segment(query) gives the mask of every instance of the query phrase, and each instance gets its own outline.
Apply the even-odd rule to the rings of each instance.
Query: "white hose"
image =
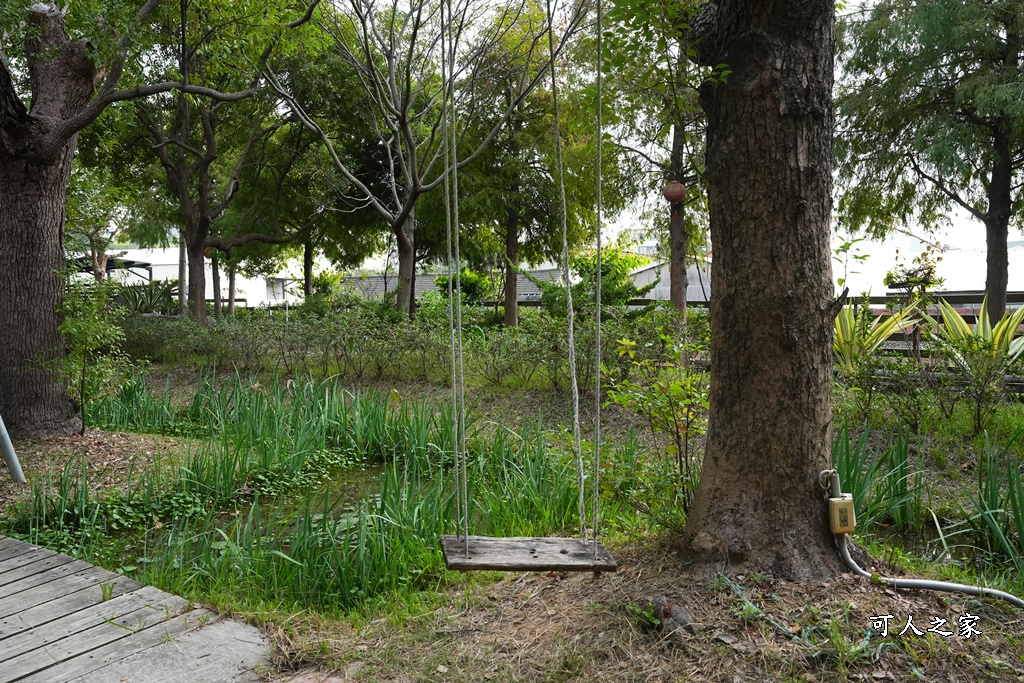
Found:
[[[897,588],[923,589],[962,593],[977,596],[988,596],[998,598],[1024,609],[1024,600],[1009,593],[993,589],[956,583],[921,579],[901,579],[877,576],[862,569],[853,559],[849,551],[846,533],[836,534],[840,554],[847,567],[856,574],[867,579]],[[824,470],[819,475],[820,482],[824,485],[826,477],[830,480],[826,489],[831,489],[830,494],[834,499],[840,496],[841,486],[838,474],[835,470]]]
[[[902,579],[876,576],[862,569],[854,560],[850,554],[847,541],[847,534],[836,534],[838,545],[842,558],[849,569],[860,576],[883,584],[897,588],[923,589],[963,593],[976,596],[988,596],[998,598],[1024,609],[1024,600],[1009,593],[993,589],[949,582],[918,579]]]

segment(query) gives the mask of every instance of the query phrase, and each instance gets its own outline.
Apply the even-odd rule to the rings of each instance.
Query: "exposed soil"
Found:
[[[51,475],[58,475],[64,467],[80,462],[86,463],[88,480],[95,491],[124,486],[133,474],[149,468],[156,462],[183,452],[185,447],[183,440],[170,437],[108,432],[90,429],[84,436],[76,435],[15,442],[15,450],[22,468],[29,483],[43,483]],[[5,510],[16,500],[27,492],[27,487],[15,484],[4,468],[0,467],[0,511]]]
[[[865,680],[1024,681],[1024,614],[995,601],[979,601],[955,594],[891,590],[848,575],[829,583],[801,584],[725,572],[735,589],[724,579],[694,581],[671,553],[660,548],[617,548],[621,571],[595,579],[592,575],[537,574],[515,575],[451,591],[439,609],[396,622],[380,620],[358,627],[344,621],[326,625],[304,617],[275,630],[277,674],[269,675],[271,681],[305,682],[373,681],[403,683],[418,681],[540,681],[676,682],[681,681],[832,681]],[[658,594],[676,602],[692,619],[691,626],[669,633],[652,624],[643,607]],[[871,629],[874,616],[893,614],[887,637]],[[960,635],[959,617],[978,616],[969,638]],[[950,637],[928,632],[934,617],[947,619],[937,630],[953,632]],[[909,618],[924,635],[900,634]]]

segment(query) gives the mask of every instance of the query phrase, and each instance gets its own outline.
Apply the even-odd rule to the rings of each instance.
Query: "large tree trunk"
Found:
[[[518,326],[518,301],[517,274],[519,242],[519,211],[514,207],[509,207],[507,213],[505,243],[505,272],[504,295],[504,318],[503,322],[506,327]]]
[[[988,209],[985,221],[986,231],[987,263],[986,276],[987,310],[991,324],[995,324],[1004,316],[1006,305],[1006,295],[1008,284],[1008,227],[1012,212],[1012,191],[1013,169],[1008,136],[1001,130],[994,137],[994,147],[995,157],[992,168],[991,177],[987,190]]]
[[[19,437],[72,433],[80,425],[71,400],[58,378],[48,368],[64,357],[59,311],[63,296],[63,242],[67,186],[77,139],[74,129],[60,130],[60,124],[84,111],[93,94],[96,71],[85,42],[71,42],[63,26],[64,13],[54,5],[38,3],[28,8],[28,28],[25,48],[28,83],[32,91],[30,111],[19,96],[6,60],[0,58],[0,263],[5,268],[0,283],[0,412],[11,434]]]
[[[414,235],[415,225],[414,212],[411,211],[404,223],[395,229],[398,255],[398,276],[396,310],[411,315],[414,296],[412,289],[415,264],[415,252]]]
[[[48,163],[23,160],[16,162],[5,159],[0,167],[0,263],[6,264],[0,281],[0,391],[0,414],[12,436],[21,437],[73,433],[80,424],[73,405],[63,384],[46,368],[64,356],[63,340],[58,330],[61,320],[58,312],[63,296],[63,230],[65,214],[64,200],[74,148],[73,140],[58,158]]]
[[[711,316],[712,326],[710,412],[707,446],[699,488],[687,521],[685,544],[699,567],[720,567],[723,562],[792,579],[822,578],[842,571],[830,531],[818,472],[830,467],[832,288],[829,242],[831,209],[832,163],[833,2],[826,0],[780,3],[722,0],[694,24],[704,37],[697,50],[702,64],[727,64],[732,72],[725,81],[702,87],[701,100],[708,119],[707,174],[713,250]]]

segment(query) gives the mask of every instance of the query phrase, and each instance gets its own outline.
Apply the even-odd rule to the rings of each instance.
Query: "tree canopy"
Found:
[[[988,256],[986,283],[994,321],[1003,315],[1007,282],[1007,235],[1009,226],[1020,228],[1024,174],[1024,82],[1019,75],[1024,59],[1024,15],[1018,2],[975,2],[967,0],[942,0],[926,3],[886,0],[845,14],[839,24],[839,60],[842,79],[838,90],[836,150],[843,192],[839,204],[840,218],[850,229],[864,229],[878,237],[913,220],[933,226],[957,207],[985,225]]]

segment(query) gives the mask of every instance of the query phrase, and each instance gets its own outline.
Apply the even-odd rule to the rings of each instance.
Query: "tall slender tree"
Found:
[[[686,195],[670,204],[667,221],[655,221],[668,227],[667,241],[670,273],[670,301],[677,310],[685,311],[687,298],[686,260],[692,238],[703,232],[700,227],[705,223],[706,199],[703,187],[705,118],[698,102],[698,89],[703,80],[717,80],[728,67],[720,64],[708,68],[692,63],[694,49],[687,27],[703,3],[688,1],[667,4],[658,0],[611,0],[608,16],[606,42],[609,100],[617,104],[605,117],[615,125],[619,146],[644,164],[648,189],[658,189],[667,182],[678,182],[687,188]],[[654,30],[639,30],[645,26],[652,26]]]
[[[520,264],[558,259],[562,246],[555,148],[553,102],[550,84],[546,81],[529,94],[493,138],[488,152],[465,169],[459,180],[464,222],[476,229],[491,232],[494,237],[483,242],[501,248],[498,262],[503,266],[504,324],[511,327],[518,323],[517,271]],[[557,63],[561,143],[565,168],[568,237],[571,249],[594,237],[596,224],[596,171],[597,141],[594,83],[596,62],[591,38],[583,33],[570,40]],[[478,91],[472,99],[482,111],[489,110],[466,134],[463,144],[472,150],[509,108],[515,96],[515,77],[523,68],[543,69],[547,55],[533,55],[533,65],[522,64],[521,41],[514,39],[488,57],[496,66],[472,85]],[[613,218],[638,191],[640,173],[631,156],[605,141],[602,160],[604,219]],[[544,22],[543,12],[538,7],[519,17],[519,34],[532,32]]]
[[[494,66],[484,58],[510,31],[515,17],[523,11],[525,0],[516,0],[496,9],[497,18],[487,18],[485,12],[491,11],[467,0],[457,0],[446,6],[422,0],[404,4],[394,0],[383,5],[371,0],[349,0],[336,11],[321,12],[321,26],[333,39],[334,51],[359,75],[368,107],[362,116],[374,126],[374,139],[366,141],[381,150],[386,162],[383,169],[374,169],[369,176],[360,173],[336,149],[322,122],[307,111],[308,103],[302,101],[272,72],[268,79],[291,108],[330,149],[337,168],[352,186],[352,194],[362,197],[389,225],[396,240],[399,263],[397,309],[413,313],[412,287],[416,257],[416,204],[422,195],[440,186],[453,167],[444,165],[442,139],[447,83],[440,73],[442,31],[460,46],[452,106],[460,112],[458,140],[479,113],[479,105],[471,99],[475,90],[469,86]],[[547,69],[519,71],[512,103],[475,148],[456,164],[462,168],[481,155],[524,98],[540,83]],[[543,48],[546,27],[523,38],[524,50],[532,54]],[[568,19],[566,35],[576,32],[585,12],[581,4]],[[454,147],[464,149],[457,140]]]

